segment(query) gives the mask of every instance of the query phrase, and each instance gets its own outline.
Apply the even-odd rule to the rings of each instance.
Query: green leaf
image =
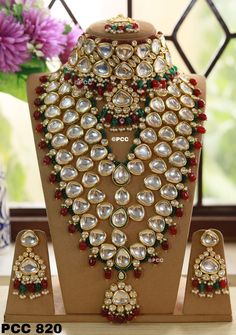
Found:
[[[14,4],[13,7],[13,14],[16,18],[18,21],[22,22],[22,17],[23,5],[21,4]]]
[[[18,74],[10,73],[0,73],[0,91],[6,93],[10,94],[21,100],[26,101],[27,101],[26,92],[26,78],[28,77],[19,76]]]
[[[72,28],[69,24],[65,24],[64,29],[64,30],[63,34],[67,35],[68,34],[71,32]]]
[[[16,73],[1,73],[0,71],[0,91],[6,93],[10,94],[21,100],[26,101],[27,101],[26,88],[26,82],[29,75],[35,73],[47,72],[48,70],[45,61],[36,57],[32,57],[32,59],[21,66],[21,71],[20,71]]]

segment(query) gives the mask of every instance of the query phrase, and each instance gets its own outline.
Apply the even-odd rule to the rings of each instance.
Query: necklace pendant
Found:
[[[119,281],[121,282],[111,284],[108,290],[105,291],[104,299],[104,303],[102,307],[101,314],[105,317],[110,321],[117,323],[124,323],[132,320],[135,316],[139,315],[139,306],[137,302],[137,292],[133,289],[131,285],[124,282],[125,281]]]
[[[119,164],[115,169],[112,175],[112,179],[115,184],[120,186],[121,185],[125,185],[129,183],[130,179],[130,173],[127,169],[123,164]]]

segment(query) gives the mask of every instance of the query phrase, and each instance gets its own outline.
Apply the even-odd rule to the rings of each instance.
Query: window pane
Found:
[[[197,2],[189,13],[181,26],[177,35],[179,43],[196,72],[200,74],[204,74],[210,62],[224,40],[225,36],[224,32],[221,27],[219,23],[216,19],[213,13],[205,1],[197,1]]]
[[[236,200],[236,116],[235,112],[236,100],[235,80],[236,76],[235,62],[236,46],[236,41],[234,38],[230,43],[207,80],[207,108],[208,112],[207,133],[205,137],[204,150],[203,181],[203,190],[204,188],[203,200],[204,204],[235,204]]]
[[[16,203],[19,203],[23,206],[29,203],[33,206],[42,205],[43,203],[43,197],[37,162],[32,133],[28,108],[28,104],[6,94],[0,93],[0,153],[3,166],[6,172],[8,195],[9,201],[13,207]]]

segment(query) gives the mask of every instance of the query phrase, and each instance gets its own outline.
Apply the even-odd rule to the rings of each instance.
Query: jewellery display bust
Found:
[[[202,124],[207,119],[204,112],[205,80],[197,75],[189,77],[181,74],[173,64],[162,33],[157,33],[151,24],[119,16],[106,22],[99,22],[90,26],[85,34],[80,37],[66,64],[54,73],[42,76],[32,75],[28,84],[29,102],[51,235],[56,257],[59,277],[66,313],[94,315],[93,321],[102,321],[101,314],[112,321],[129,321],[139,314],[135,321],[151,321],[150,315],[169,313],[174,311],[191,216],[201,143],[201,135],[206,131]]]

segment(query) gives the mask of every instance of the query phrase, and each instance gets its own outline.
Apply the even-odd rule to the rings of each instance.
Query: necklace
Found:
[[[106,279],[112,278],[113,272],[117,271],[118,283],[113,283],[105,293],[102,314],[110,320],[123,322],[131,319],[139,313],[137,294],[130,285],[124,282],[130,269],[137,279],[142,275],[142,262],[156,264],[160,262],[162,251],[169,249],[168,234],[177,234],[175,218],[183,215],[184,202],[190,197],[186,181],[194,182],[196,178],[192,168],[197,164],[194,151],[202,147],[196,134],[205,132],[205,128],[200,124],[207,118],[203,111],[204,101],[199,98],[201,92],[196,87],[196,81],[179,74],[176,67],[172,65],[169,52],[161,34],[141,42],[134,41],[130,44],[114,41],[105,41],[86,34],[80,38],[66,65],[54,74],[40,77],[41,85],[35,90],[39,96],[34,102],[37,109],[34,114],[35,119],[39,121],[35,130],[44,135],[38,146],[47,151],[43,163],[54,165],[48,181],[56,185],[55,198],[61,201],[60,214],[68,218],[68,232],[73,233],[80,232],[79,250],[90,249],[88,260],[90,266],[94,266],[100,260],[104,265],[104,275]],[[134,135],[133,142],[124,160],[119,161],[114,153],[107,135],[107,130],[115,132],[132,131]],[[144,221],[148,222],[146,228],[139,231],[135,243],[129,243],[129,237],[125,231],[127,225],[133,225]],[[111,183],[111,190],[102,189],[102,181],[107,178]],[[132,191],[135,180],[141,185],[137,192]],[[152,208],[152,215],[147,216],[147,208]],[[140,176],[145,175],[140,183]]]

